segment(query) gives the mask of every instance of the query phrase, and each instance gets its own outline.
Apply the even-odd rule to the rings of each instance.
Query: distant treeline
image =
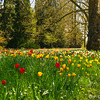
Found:
[[[70,48],[79,48],[82,46],[83,42],[83,34],[80,25],[79,21],[77,18],[78,15],[75,11],[77,7],[71,2],[69,2],[66,0],[57,0],[59,1],[53,0],[36,0],[35,3],[35,7],[36,8],[32,9],[30,4],[30,0],[4,0],[3,8],[2,6],[0,9],[0,41],[0,45],[7,48],[22,48],[20,47],[29,48],[53,48],[51,47],[60,48]],[[66,14],[66,18],[65,16]]]

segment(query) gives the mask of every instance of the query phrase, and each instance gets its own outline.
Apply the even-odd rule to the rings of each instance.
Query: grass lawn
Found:
[[[82,50],[82,49],[78,50],[74,49],[35,49],[28,50],[30,49],[24,50],[5,49],[0,51],[0,82],[1,80],[0,87],[0,100],[100,100],[100,52]]]

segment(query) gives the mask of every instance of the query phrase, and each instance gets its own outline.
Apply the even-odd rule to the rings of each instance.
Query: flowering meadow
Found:
[[[100,100],[100,52],[91,51],[83,50],[78,50],[58,49],[33,49],[29,50],[29,49],[24,50],[4,49],[5,50],[0,50],[0,94],[0,100]]]

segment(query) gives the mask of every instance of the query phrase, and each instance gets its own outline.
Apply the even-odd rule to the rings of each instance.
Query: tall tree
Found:
[[[87,49],[89,50],[93,49],[91,50],[100,50],[100,0],[89,0],[89,24],[88,31],[89,29],[88,38]]]
[[[69,0],[77,6],[77,8],[78,8],[80,9],[75,11],[75,12],[79,12],[80,11],[85,15],[86,19],[88,22],[89,23],[88,28],[88,36],[87,49],[89,50],[93,49],[91,50],[100,50],[100,0],[88,0],[85,2],[89,2],[89,15],[88,17],[87,10],[88,9],[83,9],[78,3],[73,0]],[[70,13],[66,14],[62,17],[61,18],[60,20],[66,16],[72,13],[71,11]],[[87,3],[86,5],[83,1],[83,5],[84,3],[87,7]]]
[[[36,39],[36,43],[39,43],[41,47],[45,47],[43,46],[49,47],[53,46],[54,47],[63,47],[64,43],[63,42],[63,32],[65,28],[64,18],[61,22],[57,23],[56,23],[57,21],[64,12],[64,10],[62,9],[60,9],[63,2],[62,0],[57,1],[55,0],[43,0],[39,1],[41,0],[36,0],[36,7],[35,11],[36,11],[37,24],[36,26],[38,35],[37,35]],[[51,38],[53,37],[54,39]],[[58,11],[59,9],[59,13]],[[51,40],[51,44],[50,42]]]
[[[0,23],[1,21],[0,29],[6,34],[4,35],[7,40],[7,43],[9,41],[11,33],[14,32],[13,26],[14,16],[15,18],[15,14],[14,7],[15,9],[13,2],[13,0],[8,0],[10,1],[4,0],[4,8],[3,6],[1,10]]]
[[[28,0],[27,1],[25,0],[21,1],[23,0],[15,0],[15,12],[16,16],[15,16],[13,24],[14,24],[14,32],[12,32],[11,36],[12,38],[8,43],[7,47],[19,48],[23,46],[25,47],[26,44],[31,37],[32,39],[34,28],[34,21],[33,23],[34,17],[33,19],[34,15],[33,17],[33,12],[30,6],[30,1]]]

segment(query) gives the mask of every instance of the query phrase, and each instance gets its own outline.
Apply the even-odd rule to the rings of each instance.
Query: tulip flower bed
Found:
[[[0,100],[63,100],[92,100],[99,100],[100,98],[100,52],[89,51],[75,50],[46,49],[38,50],[27,50],[21,51],[19,50],[5,49],[0,51],[0,82],[1,80],[0,87]]]

